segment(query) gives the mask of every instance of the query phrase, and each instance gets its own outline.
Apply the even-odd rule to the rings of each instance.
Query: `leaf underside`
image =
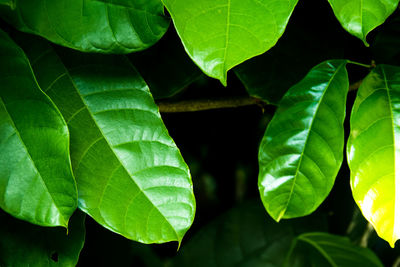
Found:
[[[302,216],[309,214],[315,210],[327,196],[331,189],[343,159],[344,135],[343,123],[345,115],[346,98],[348,89],[348,79],[345,60],[333,60],[321,63],[312,69],[303,80],[290,89],[283,98],[273,118],[269,124],[260,146],[259,155],[259,188],[262,200],[267,211],[277,222],[282,218],[290,218]]]
[[[104,0],[60,0],[56,1],[46,0],[18,0],[13,9],[6,7],[0,7],[0,14],[6,21],[22,31],[39,35],[57,44],[86,52],[113,53],[128,53],[145,49],[152,45],[162,37],[169,25],[169,20],[165,17],[162,3],[158,0],[116,0],[112,1]]]
[[[392,247],[400,237],[400,212],[398,208],[400,201],[400,195],[398,191],[400,187],[400,171],[395,167],[400,166],[400,146],[399,142],[400,134],[400,68],[386,65],[378,65],[364,80],[359,90],[352,110],[350,122],[351,130],[347,146],[347,156],[351,174],[351,185],[354,199],[360,208],[364,216],[374,227],[380,237],[388,241]]]
[[[366,39],[368,33],[380,25],[384,23],[387,18],[394,12],[399,3],[399,0],[328,0],[333,10],[335,15],[345,30],[362,40],[366,46],[369,46]]]
[[[273,47],[284,31],[297,0],[282,1],[278,0],[162,0],[172,17],[174,24],[187,52],[192,59],[208,76],[219,79],[225,86],[227,82],[227,71],[237,65],[248,59],[261,54]]]

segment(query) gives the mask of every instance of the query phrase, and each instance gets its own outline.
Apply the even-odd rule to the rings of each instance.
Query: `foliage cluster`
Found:
[[[370,242],[373,230],[393,248],[400,235],[400,69],[398,0],[329,0],[325,3],[307,4],[293,0],[0,0],[0,209],[0,266],[76,266],[85,241],[85,215],[91,228],[97,229],[91,220],[124,238],[146,244],[157,244],[175,241],[182,247],[176,257],[169,257],[149,246],[136,245],[129,253],[148,266],[379,266],[393,263],[393,250],[376,237]],[[210,135],[211,145],[201,142],[202,132],[179,138],[192,124],[214,120],[215,124],[205,125],[208,131],[219,131],[222,118],[196,117],[192,113],[173,118],[159,112],[212,107],[230,107],[250,105],[258,111],[262,107],[264,115],[249,120],[262,126],[251,129],[232,128],[219,137],[230,141],[222,154],[213,155],[211,146],[221,146],[221,141]],[[203,168],[210,156],[217,166],[228,162],[236,180],[218,181]],[[231,207],[230,193],[224,192],[227,203],[222,205],[217,188],[234,191],[234,202],[241,203],[216,219],[205,214],[216,206]],[[347,228],[332,230],[332,219],[327,211],[336,210],[333,201],[349,207],[351,215],[340,217]],[[258,199],[251,201],[256,174],[252,156],[257,152],[239,145],[247,139],[258,145]],[[197,214],[199,231],[182,243],[183,237],[195,221],[196,205],[205,210]],[[217,94],[223,92],[217,101],[186,101],[191,97]],[[231,109],[224,116],[252,116],[254,111],[239,110],[237,114]],[[185,149],[179,142],[198,143],[196,150]],[[353,202],[345,197],[350,190],[358,208],[353,210]],[[333,189],[335,183],[348,187],[350,179],[350,189]],[[240,118],[235,118],[226,122],[240,126]],[[235,150],[243,157],[234,160]]]

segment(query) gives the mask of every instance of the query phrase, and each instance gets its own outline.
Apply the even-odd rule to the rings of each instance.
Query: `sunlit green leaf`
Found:
[[[59,0],[55,1],[39,0],[20,0],[14,3],[14,9],[5,6],[0,8],[0,16],[22,31],[39,35],[55,43],[72,48],[88,52],[115,53],[127,53],[142,50],[150,46],[160,39],[165,32],[169,24],[169,20],[164,15],[163,5],[160,0],[116,0],[112,1],[102,0]]]
[[[400,164],[400,68],[381,64],[366,77],[358,91],[357,97],[352,110],[350,123],[351,131],[347,146],[347,155],[351,173],[351,185],[354,198],[366,218],[374,227],[380,237],[388,241],[392,247],[400,236],[400,211],[398,207],[400,200],[400,195],[397,191],[400,187],[400,171],[396,169]]]
[[[77,207],[77,191],[75,181],[72,173],[69,152],[69,135],[66,123],[57,108],[38,86],[29,63],[24,53],[4,32],[0,30],[0,82],[1,86],[0,95],[0,207],[4,210],[16,217],[37,224],[47,226],[67,226],[69,218]]]
[[[208,75],[218,79],[226,86],[227,71],[237,65],[248,59],[261,54],[273,47],[284,31],[290,16],[298,0],[208,0],[207,0],[162,0],[172,17],[175,26],[188,54],[199,67]]]
[[[384,22],[395,10],[400,0],[327,0],[331,5],[335,15],[341,24],[348,32],[362,40],[367,47],[368,45],[366,38],[368,33]]]
[[[72,163],[78,186],[79,198],[79,207],[103,226],[128,238],[145,243],[159,243],[176,240],[180,242],[184,234],[193,222],[195,210],[195,202],[189,170],[175,144],[168,134],[146,84],[124,56],[107,56],[85,55],[64,50],[57,53],[45,44],[31,41],[28,48],[34,70],[42,87],[59,107],[67,122],[71,133],[71,151]]]
[[[313,68],[304,79],[289,90],[283,98],[273,118],[269,124],[260,146],[259,155],[259,188],[262,200],[267,211],[277,222],[282,218],[290,218],[302,216],[309,214],[315,210],[327,196],[333,185],[343,159],[344,134],[343,123],[345,115],[346,99],[348,88],[348,79],[345,60],[333,60],[324,62]]]
[[[25,266],[39,267],[52,266],[76,266],[80,252],[83,247],[85,238],[85,214],[78,212],[72,216],[67,233],[66,229],[41,227],[32,225],[28,223],[15,219],[8,215],[0,211],[0,266],[4,267]]]
[[[366,248],[358,247],[350,242],[348,238],[329,234],[327,233],[306,233],[300,235],[294,240],[292,249],[288,254],[284,266],[296,267],[305,266],[303,267],[314,266],[350,267],[360,266],[367,267],[383,267],[382,263],[372,251]]]

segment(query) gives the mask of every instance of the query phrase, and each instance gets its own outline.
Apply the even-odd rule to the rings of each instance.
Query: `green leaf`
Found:
[[[219,79],[225,86],[227,82],[227,71],[237,65],[248,59],[261,54],[273,47],[284,31],[290,16],[298,0],[250,0],[242,1],[220,0],[162,0],[172,17],[174,24],[188,54],[193,60],[207,75]]]
[[[68,233],[65,229],[55,228],[48,228],[35,226],[28,223],[17,220],[6,214],[0,211],[0,266],[4,267],[23,266],[41,267],[50,266],[76,266],[80,252],[83,247],[85,238],[85,217],[83,213],[79,212],[73,215],[70,222]]]
[[[298,267],[321,266],[348,267],[357,266],[383,266],[375,254],[369,249],[359,247],[351,243],[348,238],[319,232],[309,232],[326,230],[324,226],[325,220],[318,216],[312,215],[305,218],[284,221],[279,224],[267,217],[261,206],[257,203],[248,202],[231,210],[198,231],[188,243],[184,245],[170,266],[188,266],[199,267],[206,266],[210,267],[237,266],[249,267],[266,266],[283,266]]]
[[[79,207],[103,226],[128,238],[145,243],[158,243],[176,240],[180,242],[184,234],[193,222],[195,210],[195,202],[189,170],[180,153],[164,126],[157,108],[146,84],[125,57],[113,56],[84,55],[61,49],[58,54],[44,43],[36,43],[31,40],[28,52],[40,84],[59,107],[67,122],[71,133],[71,151],[72,163],[78,186],[79,198]]]
[[[135,67],[147,83],[152,94],[155,99],[166,98],[175,95],[200,77],[202,73],[198,67],[193,63],[187,55],[175,31],[171,30],[154,46],[142,52],[137,53],[133,53],[128,56]]]
[[[398,5],[399,0],[332,0],[328,0],[333,10],[335,15],[345,30],[362,40],[366,46],[369,46],[366,39],[368,33],[380,25],[394,12]]]
[[[343,159],[343,145],[344,134],[343,123],[345,116],[346,99],[348,88],[348,78],[345,66],[348,61],[340,60],[334,60],[321,63],[312,69],[303,80],[290,89],[283,98],[273,118],[269,124],[260,146],[259,155],[259,188],[262,200],[267,211],[277,222],[282,218],[290,218],[302,216],[309,214],[315,210],[327,196],[333,185]]]
[[[18,218],[43,226],[67,226],[69,218],[77,207],[77,193],[76,184],[72,173],[69,152],[69,135],[66,123],[58,110],[48,97],[42,92],[37,83],[28,60],[23,52],[4,32],[0,30],[0,82],[1,86],[0,97],[0,207],[7,212]]]
[[[291,246],[291,242],[295,238],[297,234],[312,229],[320,231],[326,230],[324,224],[325,220],[320,217],[310,217],[282,222],[278,224],[268,217],[259,201],[245,203],[232,209],[198,231],[186,245],[185,243],[171,266],[215,267],[232,266],[251,267],[260,266],[282,266],[286,256]]]
[[[55,1],[39,0],[20,0],[15,3],[16,8],[12,9],[5,7],[0,8],[0,14],[6,21],[22,31],[39,35],[55,43],[75,49],[87,52],[114,53],[128,53],[145,49],[152,45],[162,37],[169,25],[169,20],[165,17],[162,3],[158,0],[116,0],[112,1],[102,0],[59,0]]]
[[[400,131],[400,68],[387,65],[378,65],[364,80],[359,90],[353,108],[350,121],[351,131],[347,146],[347,156],[351,173],[351,185],[354,198],[366,219],[373,225],[379,236],[387,241],[393,248],[400,235],[400,212],[397,207],[400,202],[400,195],[397,191],[400,187],[399,171],[396,167],[400,166],[400,145],[399,141]]]
[[[300,266],[321,266],[344,267],[362,266],[367,267],[372,267],[376,266],[383,267],[383,265],[375,254],[370,250],[366,248],[358,247],[351,243],[347,237],[342,237],[333,235],[326,233],[305,233],[296,238],[293,243],[293,250],[289,252],[284,266],[291,266],[289,267]]]

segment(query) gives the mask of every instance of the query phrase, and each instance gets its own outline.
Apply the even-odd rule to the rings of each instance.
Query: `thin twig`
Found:
[[[186,100],[174,102],[164,101],[157,102],[160,112],[165,113],[191,112],[207,110],[229,108],[234,108],[248,106],[252,106],[257,105],[263,108],[268,104],[258,98],[250,97],[234,97],[236,98],[209,99]]]
[[[259,106],[263,110],[267,106],[272,104],[267,103],[260,99],[253,97],[230,97],[232,98],[210,99],[182,100],[183,101],[161,101],[157,102],[157,104],[161,113],[173,113],[192,112],[208,110],[230,108],[234,108],[248,106]],[[354,91],[358,89],[362,82],[361,80],[354,83],[349,86],[349,91]]]

